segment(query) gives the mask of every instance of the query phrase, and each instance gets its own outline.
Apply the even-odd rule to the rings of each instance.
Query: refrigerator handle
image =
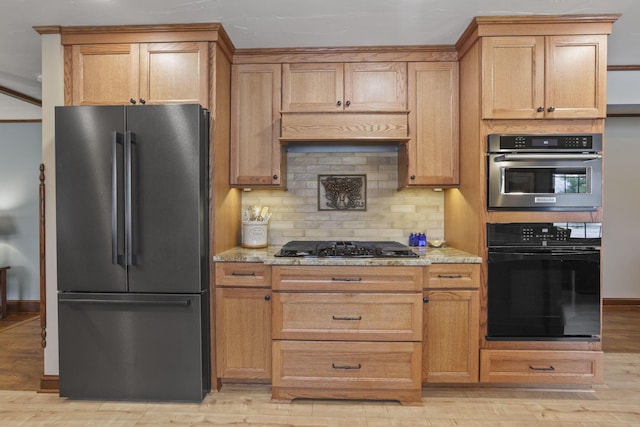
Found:
[[[136,143],[136,134],[128,130],[125,134],[126,169],[125,170],[125,229],[126,265],[135,265],[136,259],[134,255],[133,238],[133,193],[134,187],[133,183],[134,171],[133,147]]]
[[[111,217],[112,262],[112,264],[120,264],[123,259],[123,254],[118,254],[119,226],[118,218],[119,208],[118,179],[119,175],[119,167],[121,164],[118,158],[118,151],[117,149],[118,143],[124,147],[123,136],[120,132],[112,131],[112,158],[111,162],[112,172]]]
[[[133,300],[113,299],[87,298],[70,299],[60,298],[58,302],[62,304],[79,305],[85,305],[89,304],[100,305],[112,305],[149,306],[182,306],[187,307],[191,305],[191,301],[188,299],[162,300],[154,299]]]

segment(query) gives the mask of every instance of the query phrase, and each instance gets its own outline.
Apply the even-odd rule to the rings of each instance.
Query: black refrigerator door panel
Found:
[[[131,209],[132,213],[131,236],[132,249],[129,270],[129,292],[199,292],[206,288],[208,225],[208,117],[200,105],[149,105],[127,108],[127,126],[130,133],[126,137],[131,140]]]
[[[56,107],[55,115],[56,141],[55,147],[56,167],[56,208],[58,290],[120,292],[126,291],[124,260],[124,214],[122,207],[124,199],[122,171],[124,148],[123,142],[125,119],[124,108],[120,106],[94,107]]]
[[[196,295],[191,294],[155,295],[64,293],[59,295],[60,395],[64,397],[90,399],[123,399],[167,401],[189,401],[200,402],[209,389],[208,346],[203,320],[207,318],[207,293]]]

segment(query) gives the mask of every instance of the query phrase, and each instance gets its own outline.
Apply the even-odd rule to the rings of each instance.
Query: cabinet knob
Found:
[[[267,295],[263,298],[267,301],[269,301],[271,298],[271,296],[269,295]]]
[[[278,175],[276,174],[275,174],[271,177],[275,180],[279,179],[278,178]]]
[[[411,180],[415,180],[416,178],[416,176],[415,175],[411,175],[410,178]]]
[[[352,104],[351,103],[348,99],[345,104],[346,107],[348,107]]]
[[[146,104],[146,100],[143,98],[141,98],[140,101],[141,104]]]
[[[545,107],[541,106],[537,108],[537,112],[544,112],[544,108]]]
[[[131,104],[136,104],[136,100],[134,98],[130,98],[130,100],[129,100]]]
[[[548,112],[553,112],[555,111],[555,107],[552,106],[548,108]]]
[[[423,303],[427,303],[429,302],[429,298],[427,297],[423,297]]]
[[[342,105],[342,101],[338,100],[336,104],[337,106],[341,106]]]

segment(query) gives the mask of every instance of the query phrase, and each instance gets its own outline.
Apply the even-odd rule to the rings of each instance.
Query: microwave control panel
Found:
[[[539,151],[549,152],[556,151],[583,152],[597,152],[602,150],[602,134],[596,134],[555,135],[498,135],[494,134],[489,136],[489,152]]]

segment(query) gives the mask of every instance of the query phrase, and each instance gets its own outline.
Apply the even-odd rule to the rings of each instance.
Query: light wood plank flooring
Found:
[[[265,385],[225,385],[221,392],[209,394],[201,404],[108,402],[96,401],[73,401],[60,398],[55,394],[38,393],[33,391],[0,391],[0,426],[236,426],[460,426],[569,426],[640,426],[640,307],[618,308],[612,311],[606,310],[603,321],[605,354],[605,384],[581,390],[538,389],[534,390],[488,387],[440,388],[424,388],[422,407],[404,407],[394,402],[297,400],[290,404],[270,403],[270,387]],[[0,341],[2,336],[17,328],[0,334]]]

